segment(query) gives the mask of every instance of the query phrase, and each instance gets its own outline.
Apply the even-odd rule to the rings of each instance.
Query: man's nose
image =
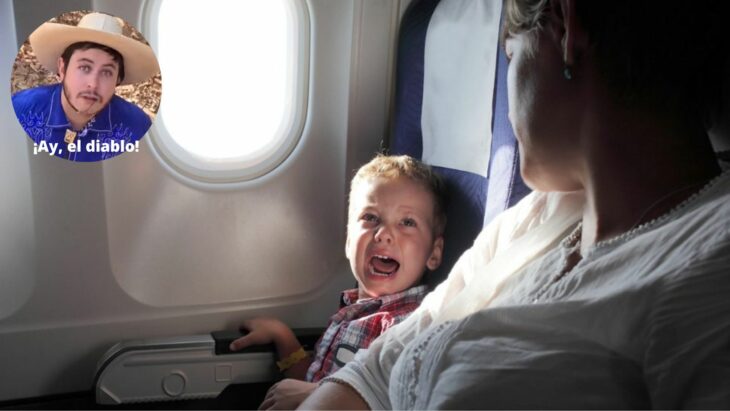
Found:
[[[99,75],[97,74],[93,74],[87,77],[87,88],[94,90],[97,88],[99,81]]]
[[[380,226],[377,230],[375,234],[375,238],[374,238],[376,242],[384,242],[388,244],[392,243],[393,239],[393,234],[390,227],[384,224]]]

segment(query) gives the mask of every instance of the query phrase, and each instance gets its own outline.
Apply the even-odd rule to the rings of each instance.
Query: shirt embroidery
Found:
[[[57,143],[60,148],[54,155],[74,161],[98,161],[113,157],[127,151],[127,143],[134,143],[143,137],[151,125],[151,120],[139,107],[115,95],[107,105],[96,116],[96,121],[88,127],[87,134],[77,136],[75,153],[70,151],[68,145],[64,140],[66,130],[71,127],[61,106],[62,85],[57,84],[49,86],[40,86],[16,93],[11,99],[19,122],[34,143]],[[92,141],[94,146],[94,151],[87,150],[87,145]],[[112,143],[116,144],[113,150],[109,149]]]

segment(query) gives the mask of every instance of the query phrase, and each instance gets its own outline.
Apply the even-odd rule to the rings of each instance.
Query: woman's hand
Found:
[[[242,328],[248,330],[248,334],[233,341],[229,347],[231,351],[237,351],[249,346],[258,345],[263,345],[271,343],[277,344],[284,338],[288,338],[291,332],[287,326],[278,319],[262,317],[249,320],[243,321]]]
[[[316,388],[318,384],[294,379],[284,379],[271,387],[268,391],[264,400],[259,407],[259,410],[293,410],[307,398],[312,391]]]
[[[357,392],[349,384],[329,382],[328,381],[317,386],[317,389],[308,396],[303,403],[299,405],[299,408],[306,410],[370,410],[369,406]]]

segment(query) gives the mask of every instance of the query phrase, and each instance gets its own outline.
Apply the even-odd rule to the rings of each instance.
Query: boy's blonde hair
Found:
[[[432,195],[434,207],[434,225],[433,229],[435,237],[443,235],[446,223],[446,190],[442,179],[429,166],[414,158],[407,155],[394,156],[379,154],[359,169],[353,178],[350,186],[349,203],[351,208],[353,201],[353,194],[358,186],[363,182],[378,178],[389,180],[405,177],[414,182],[422,185]],[[353,211],[349,209],[349,214]]]

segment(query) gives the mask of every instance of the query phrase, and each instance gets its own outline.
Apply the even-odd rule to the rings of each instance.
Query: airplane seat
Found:
[[[408,154],[429,164],[442,176],[446,184],[448,196],[444,259],[439,269],[429,275],[428,284],[434,287],[445,278],[460,255],[470,246],[483,227],[500,212],[513,205],[529,192],[520,175],[517,143],[507,116],[508,111],[506,82],[507,60],[499,44],[501,2],[474,2],[467,0],[414,0],[403,16],[399,36],[395,88],[394,114],[389,147],[390,154]]]
[[[713,114],[713,118],[710,121],[709,133],[715,150],[718,154],[719,159],[727,166],[730,166],[730,54],[726,54],[724,68],[719,106]]]

